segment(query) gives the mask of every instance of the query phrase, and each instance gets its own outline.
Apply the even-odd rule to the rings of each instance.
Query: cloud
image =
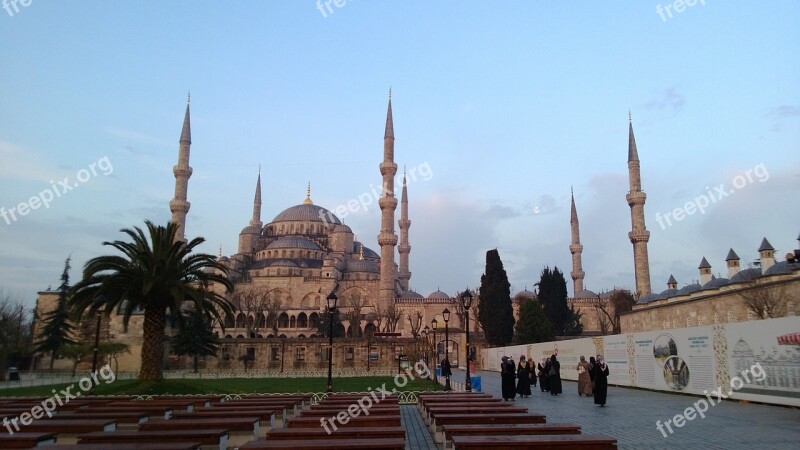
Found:
[[[777,132],[782,130],[786,119],[792,120],[792,118],[800,116],[800,107],[793,105],[780,105],[775,107],[770,108],[764,113],[763,117],[767,118],[772,120],[772,126],[770,127],[770,131]]]
[[[663,90],[662,92],[652,99],[643,104],[644,108],[652,111],[663,112],[670,112],[674,115],[678,113],[683,107],[685,103],[685,99],[683,95],[679,93],[676,86],[672,86]]]
[[[12,143],[4,141],[0,141],[0,158],[3,162],[0,166],[0,178],[50,183],[51,180],[60,180],[69,175],[73,175],[72,171],[68,168],[61,167],[47,161],[34,151],[30,149],[20,147]]]

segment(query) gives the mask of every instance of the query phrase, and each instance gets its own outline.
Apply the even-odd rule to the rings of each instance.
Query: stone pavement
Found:
[[[583,433],[602,433],[616,438],[620,449],[763,449],[779,449],[800,448],[800,409],[796,408],[743,403],[728,401],[709,407],[705,418],[697,417],[678,428],[672,426],[673,435],[665,428],[666,438],[656,427],[656,421],[665,422],[692,405],[699,397],[625,388],[609,387],[607,404],[604,408],[594,405],[592,397],[578,396],[576,382],[563,381],[563,395],[553,396],[532,387],[532,396],[525,399],[517,397],[515,406],[526,406],[531,413],[545,414],[548,422],[571,422],[581,425]],[[481,377],[482,391],[501,398],[500,377],[498,372],[481,371],[476,374]],[[462,370],[453,370],[453,380],[463,383],[466,373]]]
[[[401,424],[406,428],[406,450],[422,450],[437,449],[433,437],[420,413],[417,405],[401,405]]]

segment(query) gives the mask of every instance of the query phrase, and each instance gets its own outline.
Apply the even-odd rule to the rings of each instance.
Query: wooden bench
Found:
[[[436,427],[437,417],[444,415],[453,415],[457,414],[466,415],[489,416],[499,414],[524,414],[528,413],[528,409],[523,407],[505,407],[501,409],[493,407],[481,408],[463,408],[459,407],[444,406],[440,407],[432,407],[428,409],[426,418],[424,417],[432,427]]]
[[[325,439],[345,439],[384,438],[405,438],[405,429],[402,426],[398,427],[351,427],[339,428],[329,434],[323,427],[313,428],[288,428],[272,430],[266,434],[266,439],[272,441],[277,440],[306,439],[310,440]]]
[[[171,407],[159,406],[133,405],[129,406],[125,405],[113,406],[104,406],[92,407],[86,407],[77,409],[73,411],[76,414],[93,414],[104,413],[109,415],[120,412],[124,412],[147,413],[148,416],[154,418],[163,418],[167,419],[171,417],[173,410]]]
[[[249,441],[260,437],[259,425],[260,419],[256,416],[250,416],[248,417],[222,418],[199,418],[195,417],[178,419],[174,418],[167,420],[161,419],[152,421],[139,425],[139,430],[144,431],[198,430],[202,430],[210,428],[223,428],[228,430],[228,446],[237,447],[242,444]]]
[[[434,439],[438,442],[443,442],[442,427],[445,425],[472,425],[495,424],[529,424],[546,423],[545,416],[523,413],[507,413],[485,414],[460,414],[441,414],[436,416],[431,427],[434,435]]]
[[[350,440],[345,443],[335,440],[308,440],[304,439],[290,440],[262,440],[252,441],[238,448],[242,450],[264,449],[316,450],[337,449],[345,448],[349,450],[405,450],[405,438],[378,438],[376,439],[356,439]]]
[[[111,432],[116,430],[116,421],[112,420],[80,420],[82,421],[48,419],[50,420],[34,420],[31,424],[22,426],[21,429],[26,432],[41,433],[56,433],[58,444],[75,444],[79,435],[96,431],[106,431]]]
[[[271,429],[276,428],[276,416],[274,411],[198,411],[193,413],[183,412],[174,413],[170,420],[181,419],[199,419],[240,418],[256,417],[259,421],[259,436],[262,436]]]
[[[49,446],[55,445],[56,439],[56,433],[17,432],[12,435],[4,432],[0,434],[0,448],[5,449],[27,449],[36,447]]]
[[[581,430],[580,426],[573,424],[482,424],[478,425],[444,425],[442,428],[443,442],[437,443],[444,443],[446,449],[448,448],[453,435],[471,435],[475,436],[479,435],[496,436],[521,435],[575,434],[580,434]]]
[[[117,443],[113,445],[113,450],[197,450],[201,448],[201,444],[196,442],[181,442],[177,443]],[[109,450],[108,444],[76,444],[74,445],[59,445],[52,448],[52,450]]]
[[[67,413],[56,415],[51,419],[42,419],[45,420],[84,421],[85,420],[113,420],[117,422],[117,429],[136,429],[139,424],[149,421],[149,413],[145,412],[123,412],[97,413],[87,412],[82,414]]]
[[[509,402],[499,402],[495,403],[460,403],[428,404],[421,412],[423,417],[429,422],[435,412],[455,413],[462,412],[476,414],[490,414],[494,412],[528,412],[527,408],[514,406],[514,404]]]
[[[168,400],[154,399],[152,400],[135,400],[119,401],[108,403],[103,406],[110,407],[124,407],[128,408],[141,407],[165,407],[175,411],[185,411],[192,412],[195,407],[195,401],[187,400]],[[205,400],[198,401],[201,406],[205,406]]]
[[[95,432],[79,436],[79,444],[105,444],[107,448],[116,450],[116,444],[125,443],[173,443],[196,442],[200,443],[203,450],[227,450],[228,433],[227,429],[213,428],[214,429],[194,430],[152,431],[138,431],[130,430],[111,432]]]
[[[453,436],[452,440],[455,450],[470,449],[474,450],[507,449],[521,450],[536,449],[563,449],[612,450],[617,449],[617,440],[603,435],[571,435],[523,435],[501,436],[482,436],[460,435]]]
[[[389,416],[383,415],[372,415],[368,416],[364,416],[350,417],[348,422],[344,425],[338,422],[334,422],[337,428],[350,427],[394,427],[401,426],[401,420],[399,415],[393,415]],[[287,428],[321,428],[320,417],[305,417],[301,416],[288,421]]]

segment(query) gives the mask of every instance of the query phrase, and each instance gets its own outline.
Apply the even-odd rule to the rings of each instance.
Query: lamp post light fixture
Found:
[[[436,331],[438,327],[438,321],[434,318],[431,323],[431,327],[433,335],[433,344],[435,357],[434,374],[434,381],[436,381],[435,375],[437,367],[439,366],[439,358],[438,343],[436,337]]]
[[[328,361],[328,369],[327,392],[332,393],[333,392],[332,383],[332,364],[333,350],[332,346],[333,342],[333,329],[334,331],[333,323],[334,313],[336,309],[336,305],[338,298],[333,291],[326,297],[329,314],[329,338]]]
[[[470,371],[470,361],[469,354],[470,350],[469,337],[469,309],[472,303],[473,295],[468,288],[461,296],[461,302],[464,309],[465,315],[466,352],[466,374],[465,389],[468,393],[472,391]]]
[[[448,324],[450,317],[450,313],[449,309],[445,308],[442,313],[443,318],[445,323],[445,360],[447,361],[448,367],[452,366],[449,360],[449,339]],[[450,383],[450,370],[447,371],[449,372],[445,374],[445,390],[448,391],[452,390]]]

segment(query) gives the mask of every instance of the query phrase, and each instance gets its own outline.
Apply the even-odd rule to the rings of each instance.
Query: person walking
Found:
[[[590,373],[591,371],[589,363],[586,360],[584,356],[580,356],[580,361],[577,366],[576,369],[578,373],[578,392],[579,396],[585,395],[589,396],[592,394],[592,390]]]
[[[440,365],[441,371],[441,376],[446,377],[452,377],[451,365],[450,364],[448,358],[446,358],[441,361]]]
[[[607,387],[608,389],[607,378],[609,375],[609,370],[602,355],[598,355],[596,360],[595,371],[595,388],[594,403],[604,407],[607,399]]]
[[[530,367],[524,355],[521,355],[519,361],[517,372],[517,381],[516,392],[520,397],[525,398],[529,397],[531,395],[530,376]]]
[[[537,365],[537,375],[539,379],[539,383],[541,392],[549,392],[549,380],[547,376],[547,373],[549,369],[549,361],[546,357],[542,357],[540,361]]]
[[[503,356],[501,366],[501,386],[502,396],[504,401],[512,401],[516,395],[514,383],[515,374],[515,370],[513,362],[508,356]]]
[[[595,374],[594,369],[596,365],[596,361],[594,356],[590,356],[589,361],[590,370],[589,371],[591,383],[592,391],[592,395],[594,395],[595,383]]]
[[[553,354],[550,359],[550,368],[548,372],[549,383],[550,387],[550,394],[556,396],[562,393],[562,384],[560,376],[560,363],[557,359],[555,354]]]

